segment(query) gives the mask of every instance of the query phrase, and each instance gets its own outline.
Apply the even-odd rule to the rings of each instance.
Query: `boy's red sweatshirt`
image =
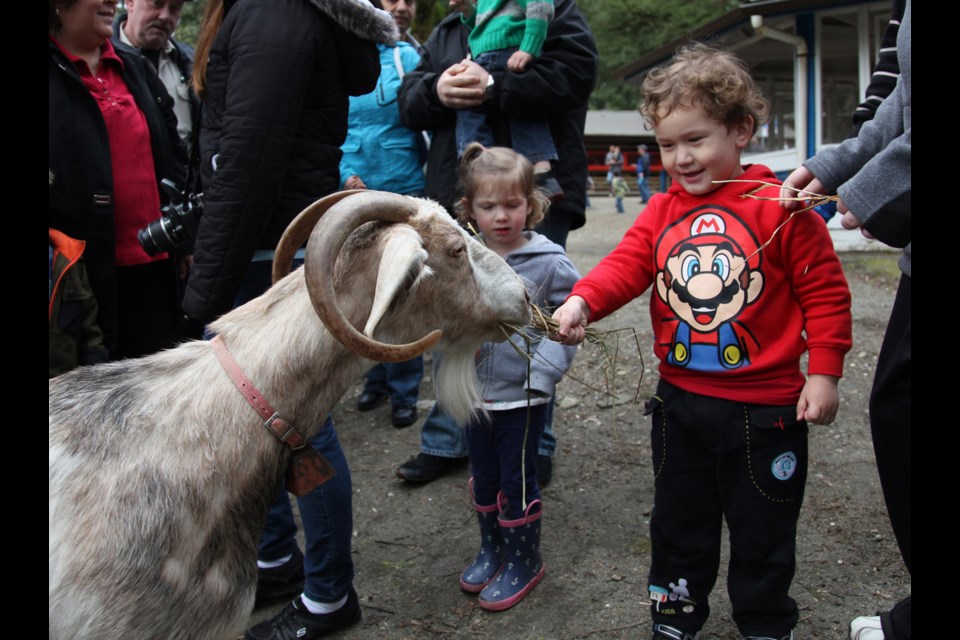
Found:
[[[747,165],[738,180],[748,181],[723,184],[706,196],[692,196],[675,183],[666,194],[655,195],[615,249],[574,286],[571,294],[583,297],[590,309],[590,323],[597,322],[652,287],[650,309],[661,378],[690,392],[742,402],[775,405],[796,404],[806,379],[799,369],[802,352],[809,351],[808,374],[842,375],[844,355],[851,347],[850,291],[824,221],[812,210],[792,215],[775,201],[743,197],[764,182],[780,185],[773,173],[763,165]],[[780,189],[768,186],[754,195],[776,199]]]

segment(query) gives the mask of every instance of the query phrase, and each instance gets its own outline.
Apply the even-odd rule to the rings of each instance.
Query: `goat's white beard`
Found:
[[[450,347],[443,351],[435,376],[434,385],[438,404],[444,413],[450,416],[460,425],[468,425],[478,413],[484,413],[479,387],[479,381],[476,373],[475,348],[465,347]]]

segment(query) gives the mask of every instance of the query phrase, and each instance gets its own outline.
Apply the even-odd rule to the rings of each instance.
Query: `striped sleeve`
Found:
[[[890,20],[882,36],[881,45],[873,74],[866,91],[865,99],[857,108],[853,116],[854,129],[851,135],[857,135],[864,122],[872,120],[881,102],[890,95],[896,84],[899,73],[896,44],[900,23],[905,7],[905,0],[893,0]]]

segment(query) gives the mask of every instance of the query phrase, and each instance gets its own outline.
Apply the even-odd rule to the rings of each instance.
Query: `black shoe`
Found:
[[[254,610],[277,603],[289,600],[302,592],[304,584],[303,556],[298,547],[291,558],[284,564],[276,567],[265,569],[258,569],[257,587]]]
[[[462,467],[467,463],[469,457],[451,458],[430,455],[421,452],[398,468],[395,475],[399,478],[417,483],[427,483],[449,472]]]
[[[351,585],[345,604],[338,610],[328,614],[313,614],[309,612],[298,597],[273,618],[256,625],[247,630],[243,640],[310,640],[334,633],[360,622],[362,615],[357,594]]]
[[[401,428],[407,427],[415,423],[418,417],[417,409],[415,405],[394,405],[392,412],[392,422],[395,428]]]
[[[552,479],[553,465],[552,457],[546,455],[538,454],[536,460],[537,481],[540,488],[546,487]]]
[[[700,631],[692,633],[683,631],[674,627],[663,624],[654,623],[653,628],[653,633],[652,640],[699,640],[701,633]]]
[[[359,397],[357,404],[358,411],[368,411],[376,408],[385,403],[388,399],[388,395],[383,393],[368,391],[364,390]]]
[[[551,170],[544,172],[536,173],[534,177],[536,186],[544,191],[551,201],[556,201],[564,198],[564,194],[562,188]]]

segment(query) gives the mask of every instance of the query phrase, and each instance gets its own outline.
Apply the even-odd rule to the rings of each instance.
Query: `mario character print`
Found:
[[[677,323],[667,357],[669,364],[694,370],[713,372],[748,367],[750,362],[748,345],[759,346],[746,326],[737,320],[746,307],[757,301],[763,290],[765,281],[761,266],[762,259],[758,241],[752,232],[735,213],[715,205],[707,205],[692,210],[664,230],[658,239],[655,248],[657,272],[656,279],[657,296],[674,312]]]

